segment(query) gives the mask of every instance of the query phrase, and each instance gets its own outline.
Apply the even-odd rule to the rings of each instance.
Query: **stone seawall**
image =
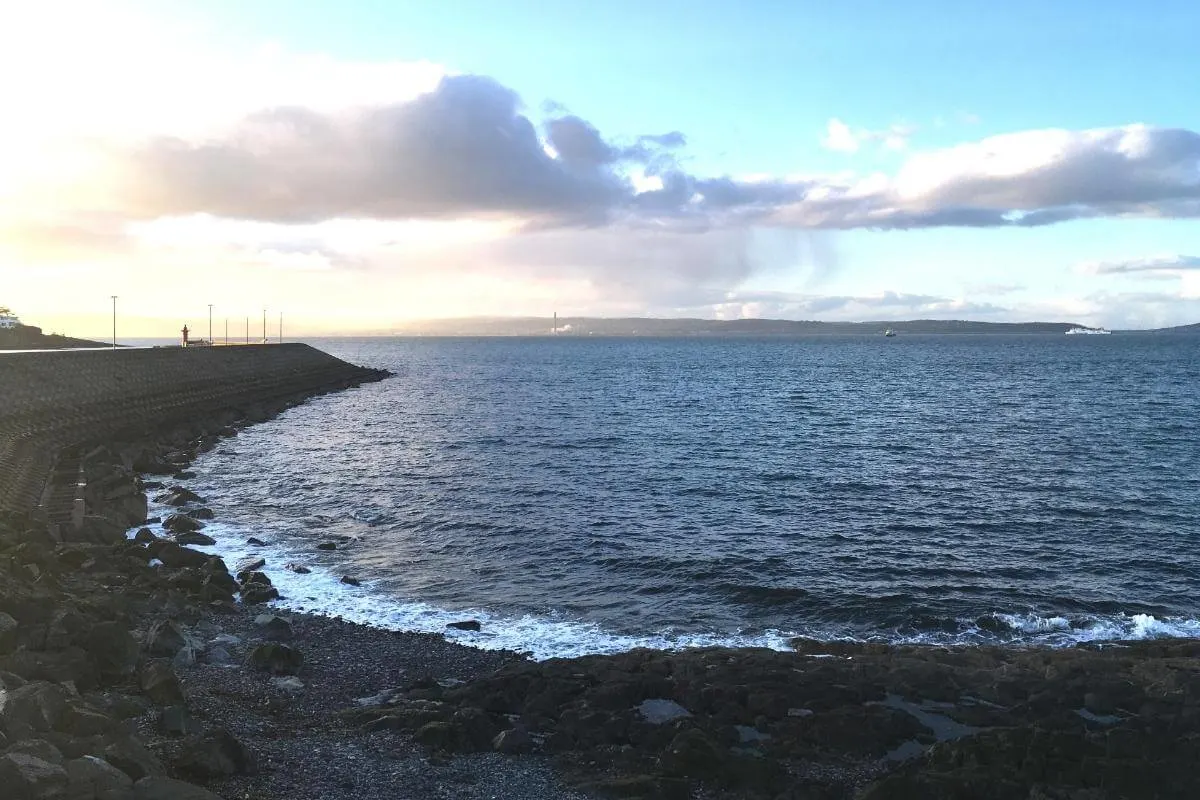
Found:
[[[41,509],[50,524],[69,521],[73,505],[78,514],[79,483],[89,483],[87,455],[101,444],[120,452],[126,470],[166,474],[174,471],[168,446],[214,434],[230,425],[264,420],[277,410],[312,395],[345,388],[387,376],[385,372],[357,367],[303,344],[198,348],[171,348],[78,352],[17,353],[0,356],[0,511],[24,513]],[[116,523],[133,524],[137,509]]]

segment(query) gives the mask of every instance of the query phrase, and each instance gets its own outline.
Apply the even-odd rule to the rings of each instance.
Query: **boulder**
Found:
[[[85,649],[91,654],[102,677],[107,678],[119,678],[131,675],[136,670],[139,654],[138,642],[124,625],[116,622],[101,622],[92,626],[85,639]]]
[[[143,527],[138,530],[134,537],[134,541],[139,544],[145,545],[151,542],[157,541],[158,537],[149,528]]]
[[[170,491],[155,498],[157,502],[174,507],[181,507],[191,503],[202,502],[202,498],[193,492],[183,487],[172,487]]]
[[[128,792],[133,788],[133,782],[130,777],[103,759],[93,756],[85,756],[69,761],[64,765],[69,785],[68,792],[71,797],[86,797],[99,796],[105,792]]]
[[[139,781],[147,777],[156,777],[165,775],[165,768],[159,759],[138,740],[130,736],[113,738],[100,754],[106,761],[119,769],[135,781]]]
[[[37,800],[61,796],[68,783],[68,775],[63,767],[23,753],[8,753],[0,757],[0,787],[3,787],[4,797],[13,800]]]
[[[266,542],[256,537],[249,537],[246,542],[247,546],[256,547],[261,547],[266,545]]]
[[[142,690],[155,704],[163,706],[181,704],[184,700],[183,692],[177,676],[171,663],[164,660],[150,660],[143,665],[139,678],[139,683]]]
[[[252,753],[226,729],[215,729],[200,736],[191,737],[185,742],[175,766],[184,774],[206,780],[218,779],[241,774],[251,774],[256,771],[256,761]]]
[[[492,740],[492,746],[495,751],[507,754],[515,754],[529,752],[532,748],[532,741],[526,730],[519,728],[513,728],[501,732]]]
[[[18,623],[12,616],[4,612],[0,612],[0,656],[10,652],[15,648],[17,640],[17,633]]]
[[[163,528],[176,534],[194,532],[199,530],[204,527],[203,523],[184,514],[172,514],[165,519],[162,524]]]
[[[200,787],[181,781],[163,777],[148,777],[137,781],[134,785],[133,794],[134,800],[223,800],[220,796]]]
[[[361,585],[361,581],[353,576],[345,575],[340,579],[340,583],[356,587]]]
[[[211,556],[182,546],[174,541],[161,541],[152,544],[152,554],[162,562],[165,567],[172,568],[203,567]]]
[[[338,546],[336,542],[323,542],[316,545],[316,549],[322,551],[332,551],[337,550]]]
[[[200,507],[202,508],[193,509],[186,512],[189,517],[199,520],[211,520],[216,516],[212,509],[205,507]]]
[[[147,653],[152,656],[173,657],[177,652],[188,644],[188,639],[181,628],[171,619],[155,622],[148,631],[145,638],[145,648]]]
[[[0,708],[0,731],[6,734],[11,740],[29,738],[35,733],[55,730],[66,708],[66,691],[59,685],[43,681],[33,681],[10,691],[5,691],[6,697]]]
[[[460,630],[477,632],[481,630],[481,623],[476,620],[466,620],[448,623],[445,627]]]
[[[257,628],[265,638],[271,641],[289,641],[295,636],[290,622],[285,618],[270,614],[261,614],[255,618],[254,622]]]
[[[216,540],[208,535],[195,531],[177,534],[173,537],[175,542],[181,545],[210,546],[216,544]]]
[[[198,734],[201,726],[191,715],[183,705],[174,705],[164,708],[160,713],[158,723],[159,731],[169,736],[184,736]]]
[[[243,603],[252,605],[269,602],[280,597],[278,590],[273,586],[251,583],[243,586],[241,590],[241,595]]]
[[[47,762],[61,766],[66,762],[62,752],[50,742],[43,739],[25,739],[9,746],[4,753],[20,753],[33,756]]]
[[[250,557],[239,561],[235,565],[235,570],[238,575],[255,573],[263,568],[266,564],[266,559],[259,557]]]
[[[284,568],[296,574],[311,574],[311,569],[302,565],[293,563],[289,563]]]
[[[303,662],[303,657],[299,650],[280,643],[272,642],[259,645],[250,652],[247,661],[254,668],[280,675],[287,675],[296,674]]]

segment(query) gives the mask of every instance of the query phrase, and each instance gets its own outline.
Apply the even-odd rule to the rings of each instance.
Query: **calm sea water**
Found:
[[[1114,335],[1106,337],[1014,336],[807,338],[779,340],[413,339],[323,340],[313,344],[350,361],[395,370],[396,378],[306,404],[224,443],[198,461],[192,487],[208,498],[219,519],[208,527],[229,559],[260,551],[289,605],[399,628],[441,631],[448,620],[482,619],[482,633],[453,634],[480,646],[525,649],[539,656],[712,642],[782,646],[791,635],[910,641],[1037,641],[1053,644],[1096,638],[1200,634],[1200,339]],[[350,536],[336,552],[318,552],[318,542]],[[307,576],[282,569],[290,561],[314,568]],[[337,583],[343,574],[363,580],[359,589]],[[245,546],[248,535],[267,541],[265,549]]]

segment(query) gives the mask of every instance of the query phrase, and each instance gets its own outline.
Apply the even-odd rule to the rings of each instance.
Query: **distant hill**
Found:
[[[1200,323],[1194,323],[1194,324],[1157,329],[1149,332],[1159,334],[1179,334],[1200,335]]]
[[[711,336],[880,335],[889,328],[900,334],[1063,334],[1078,324],[1062,322],[995,323],[957,320],[933,320],[838,322],[801,321],[772,319],[708,320],[692,318],[616,318],[560,317],[558,321],[558,335],[625,336]],[[399,335],[456,336],[525,336],[550,334],[553,326],[551,318],[533,317],[480,317],[417,322],[397,327],[392,332]]]
[[[12,329],[0,329],[0,350],[66,349],[71,348],[104,347],[109,345],[105,343],[68,337],[55,334],[45,335],[40,327],[20,325]]]

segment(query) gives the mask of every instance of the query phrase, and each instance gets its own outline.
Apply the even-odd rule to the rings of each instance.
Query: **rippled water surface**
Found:
[[[461,635],[481,645],[516,647],[544,655],[711,641],[777,644],[794,634],[939,641],[1038,640],[1053,643],[1089,638],[1200,633],[1200,340],[1114,334],[1108,337],[988,336],[758,340],[432,339],[322,340],[313,344],[353,362],[393,369],[397,378],[306,404],[224,443],[198,461],[195,486],[217,511],[218,548],[236,558],[249,534],[259,537],[290,604],[398,627],[440,629],[449,619],[484,619],[483,633]],[[334,553],[316,552],[315,544],[341,535],[353,539]],[[316,570],[301,577],[278,568],[297,560]],[[365,581],[359,589],[336,584],[343,573]]]

